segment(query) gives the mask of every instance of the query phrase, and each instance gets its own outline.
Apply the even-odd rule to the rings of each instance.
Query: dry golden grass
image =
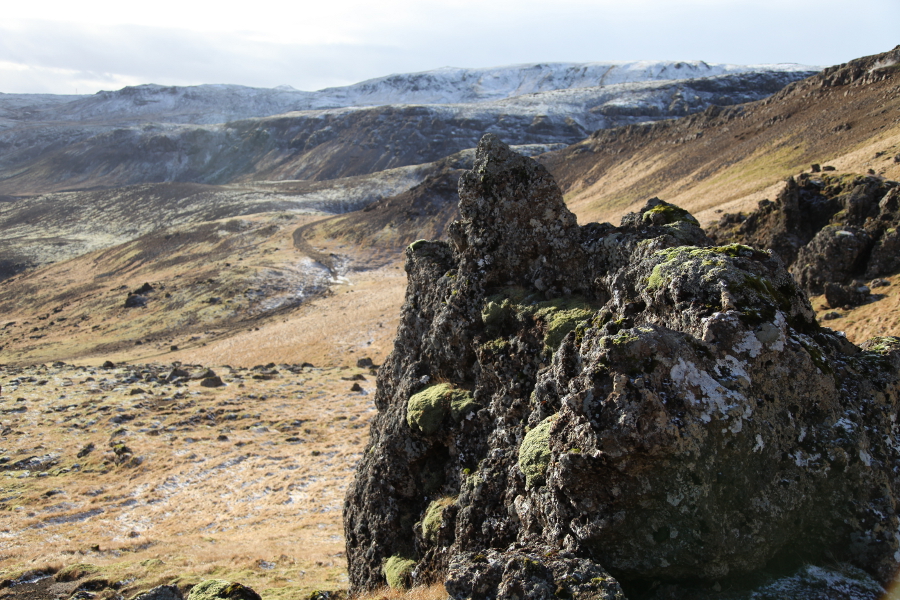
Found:
[[[873,337],[886,336],[900,336],[900,275],[884,278],[892,285],[874,288],[871,291],[875,298],[872,302],[846,310],[841,308],[833,309],[828,306],[824,296],[811,297],[811,301],[821,325],[844,332],[850,341],[859,344]],[[832,320],[824,320],[823,316],[831,312],[837,312],[842,316]]]
[[[355,364],[357,358],[370,357],[377,362],[383,361],[392,348],[393,339],[399,320],[399,308],[402,303],[406,281],[405,272],[396,266],[388,266],[375,270],[350,274],[350,284],[335,287],[333,295],[313,300],[284,318],[276,318],[259,326],[259,330],[245,330],[234,333],[227,338],[213,341],[204,346],[177,353],[192,362],[252,365],[274,361],[287,362],[310,362],[317,365],[332,366],[343,364]]]
[[[195,380],[182,387],[125,381],[140,365],[110,370],[64,366],[1,371],[4,390],[0,403],[4,463],[0,481],[0,580],[40,567],[90,564],[105,580],[123,582],[124,597],[162,583],[190,584],[212,576],[241,581],[268,598],[302,598],[315,589],[339,589],[347,587],[341,519],[343,494],[366,442],[369,421],[373,414],[374,375],[364,369],[301,369],[297,374],[283,368],[270,380],[252,379],[250,370],[217,369],[229,385],[218,389],[202,388]],[[12,468],[18,460],[51,455],[54,465],[38,469]],[[114,444],[124,444],[138,460],[118,461]],[[354,375],[365,392],[349,392]],[[90,443],[95,447],[89,454],[77,456]],[[137,386],[147,393],[131,394]]]
[[[307,215],[265,214],[164,231],[132,242],[59,263],[0,283],[0,332],[0,364],[30,364],[63,360],[97,364],[106,361],[186,361],[250,366],[274,361],[336,366],[366,355],[381,361],[390,349],[405,285],[405,274],[397,262],[369,270],[365,252],[339,246],[325,249],[345,256],[342,277],[330,282],[330,274],[294,248],[292,235],[297,226],[322,218]],[[124,308],[125,297],[147,281],[155,287],[145,308]]]

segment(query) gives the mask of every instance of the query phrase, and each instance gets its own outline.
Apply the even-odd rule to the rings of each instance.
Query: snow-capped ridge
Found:
[[[33,105],[22,120],[69,121],[115,120],[128,123],[151,121],[174,123],[210,124],[303,111],[391,105],[481,104],[552,92],[593,89],[605,95],[604,88],[626,84],[651,84],[743,75],[755,73],[798,78],[816,73],[819,68],[793,64],[759,65],[710,64],[703,61],[637,61],[631,62],[559,63],[539,63],[475,69],[448,67],[416,73],[394,74],[346,86],[329,88],[313,92],[299,91],[288,85],[271,88],[257,88],[231,84],[208,84],[193,86],[138,85],[55,103],[43,102]],[[0,115],[4,112],[5,104],[12,102],[15,95],[4,95],[0,100]]]

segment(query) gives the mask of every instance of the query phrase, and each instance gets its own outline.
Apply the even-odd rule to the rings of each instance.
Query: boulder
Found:
[[[379,372],[370,441],[345,500],[344,525],[352,593],[378,588],[386,583],[385,565],[401,566],[403,585],[444,581],[452,598],[615,597],[651,589],[661,581],[682,590],[707,589],[718,581],[771,581],[804,564],[823,567],[842,561],[884,584],[895,574],[900,554],[899,484],[892,472],[900,467],[900,434],[892,419],[900,407],[900,338],[882,338],[858,347],[817,323],[809,300],[776,255],[738,244],[714,246],[685,211],[654,198],[616,227],[608,224],[577,225],[549,174],[536,162],[517,156],[490,134],[478,145],[474,169],[460,178],[460,221],[452,225],[451,243],[420,241],[406,251],[408,287],[393,351]],[[453,416],[453,391],[470,396],[465,413]]]
[[[874,246],[868,261],[864,278],[869,279],[891,275],[900,272],[900,232],[895,228],[891,228],[886,231]]]
[[[861,284],[857,281],[850,285],[841,285],[833,283],[826,283],[824,291],[826,301],[831,308],[853,307],[861,305],[867,302],[871,296],[869,287]]]
[[[865,271],[866,262],[872,246],[872,239],[865,230],[855,227],[827,226],[818,232],[811,241],[799,251],[792,271],[800,286],[812,294],[821,294],[825,292],[825,287],[827,283],[847,284],[855,274]]]
[[[214,375],[212,376],[203,378],[200,382],[201,387],[210,387],[212,388],[226,386],[220,376]]]
[[[183,600],[183,596],[177,586],[167,585],[162,586],[158,586],[146,592],[140,594],[134,597],[133,600]]]
[[[142,307],[146,306],[147,302],[147,297],[142,295],[136,294],[129,294],[126,298],[124,305],[125,308],[129,308]]]
[[[193,587],[188,596],[187,600],[261,600],[260,595],[250,588],[239,583],[222,580],[214,579],[204,581]]]
[[[827,283],[847,285],[853,277],[871,279],[900,272],[900,238],[896,234],[900,221],[900,184],[871,176],[825,174],[814,176],[802,173],[796,180],[790,177],[775,202],[761,201],[757,209],[749,214],[725,214],[708,234],[719,244],[740,243],[771,250],[784,261],[807,293],[822,294]]]

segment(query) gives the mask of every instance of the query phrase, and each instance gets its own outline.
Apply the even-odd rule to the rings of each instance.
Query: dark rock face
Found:
[[[812,177],[804,173],[798,180],[790,179],[774,202],[762,201],[757,210],[748,215],[728,214],[710,230],[710,236],[718,243],[741,243],[764,249],[770,249],[786,263],[803,290],[811,294],[823,294],[828,283],[846,287],[856,278],[871,279],[900,272],[900,236],[896,233],[900,220],[900,184],[870,176],[825,174]]]
[[[408,290],[393,352],[379,372],[371,440],[345,502],[345,529],[351,585],[357,591],[384,585],[386,563],[404,565],[413,584],[444,579],[453,598],[616,598],[658,580],[682,588],[731,577],[765,573],[768,566],[837,559],[857,565],[883,582],[892,578],[900,557],[899,484],[891,473],[900,466],[895,422],[900,388],[900,338],[881,338],[861,348],[816,323],[811,305],[777,256],[740,245],[713,246],[687,212],[654,198],[616,227],[606,224],[577,225],[548,172],[488,135],[479,144],[475,167],[460,179],[460,221],[451,226],[451,244],[419,241],[407,251]],[[438,384],[472,398],[464,414],[438,404],[431,415],[422,393]],[[429,428],[412,428],[406,414],[414,401],[418,422],[428,418]]]

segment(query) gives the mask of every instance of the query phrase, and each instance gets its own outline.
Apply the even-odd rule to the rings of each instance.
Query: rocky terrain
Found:
[[[452,598],[699,598],[804,597],[878,598],[892,581],[900,560],[896,470],[900,464],[895,417],[900,389],[900,337],[875,338],[859,346],[818,323],[806,295],[776,255],[738,244],[715,246],[688,212],[655,198],[616,227],[606,224],[578,225],[548,171],[488,135],[479,144],[475,167],[460,178],[460,220],[450,226],[449,242],[416,242],[407,249],[408,288],[394,350],[379,373],[371,437],[345,503],[345,533],[352,590],[361,591],[387,583],[394,588],[442,580]]]
[[[900,183],[871,176],[833,175],[826,173],[819,176],[803,173],[797,182],[790,178],[774,202],[764,201],[751,214],[725,214],[709,234],[719,243],[737,242],[772,250],[788,266],[801,288],[811,295],[824,295],[832,309],[862,305],[869,299],[872,290],[862,282],[871,280],[878,288],[889,283],[881,278],[900,272],[897,231],[900,220]]]
[[[346,587],[340,518],[342,493],[362,450],[373,408],[374,377],[369,366],[326,369],[300,364],[267,364],[250,368],[172,363],[81,365],[58,363],[20,367],[0,366],[3,387],[0,411],[0,598],[130,598],[164,583],[182,591],[208,578],[239,580],[269,598],[306,598],[313,590],[338,590]]]
[[[413,582],[412,598],[476,597],[781,598],[873,598],[881,596],[896,561],[896,491],[886,472],[894,463],[895,335],[900,329],[900,278],[893,266],[900,127],[895,51],[830,68],[767,99],[650,125],[632,125],[590,135],[584,122],[561,118],[571,110],[606,126],[700,112],[721,93],[782,87],[797,69],[764,76],[694,64],[629,66],[630,74],[550,66],[472,73],[452,70],[366,82],[334,94],[334,105],[300,106],[306,113],[279,114],[301,92],[145,86],[86,98],[0,97],[1,139],[32,132],[1,159],[24,160],[0,182],[0,386],[0,459],[9,456],[0,534],[0,598],[126,598],[170,582],[178,599],[202,579],[241,581],[267,598],[332,598],[341,587],[395,599]],[[514,156],[494,140],[473,152],[481,127],[494,129],[547,169]],[[347,499],[344,536],[334,509],[358,459],[362,467]],[[288,488],[318,469],[322,472],[301,503]],[[229,498],[246,497],[251,513],[219,512]],[[384,362],[378,392],[361,356]],[[202,365],[209,365],[225,386],[204,387]],[[190,484],[171,491],[169,472]],[[690,79],[669,82],[672,69],[684,70]],[[829,284],[850,295],[828,299]],[[27,468],[47,455],[55,465]]]

